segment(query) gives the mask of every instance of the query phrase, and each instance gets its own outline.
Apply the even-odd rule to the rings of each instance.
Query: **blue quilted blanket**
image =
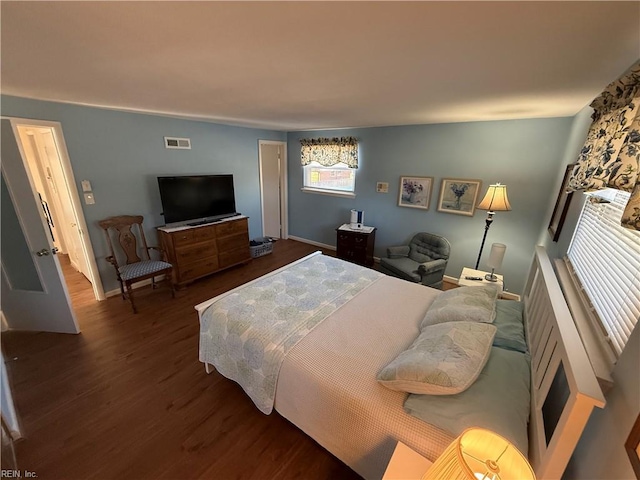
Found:
[[[383,276],[378,272],[323,255],[317,252],[283,269],[267,275],[218,297],[200,314],[200,361],[214,365],[220,374],[239,383],[260,410],[266,414],[272,413],[278,374],[287,352],[315,327],[354,296]]]

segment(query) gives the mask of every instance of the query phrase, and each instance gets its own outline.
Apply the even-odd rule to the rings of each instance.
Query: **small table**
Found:
[[[373,257],[375,241],[376,228],[364,226],[359,229],[352,229],[349,224],[344,224],[336,229],[337,235],[337,243],[336,256],[341,259],[349,261],[367,267],[373,267],[374,263],[374,257]]]
[[[492,282],[485,279],[485,275],[488,275],[490,272],[472,269],[468,267],[464,267],[461,275],[458,281],[458,286],[470,286],[493,285],[497,286],[499,293],[503,293],[504,284],[503,275],[494,275],[499,279],[495,282]],[[472,280],[465,277],[481,277],[481,280]]]
[[[425,473],[431,466],[432,462],[423,457],[401,442],[397,442],[394,452],[385,472],[382,480],[420,480]]]

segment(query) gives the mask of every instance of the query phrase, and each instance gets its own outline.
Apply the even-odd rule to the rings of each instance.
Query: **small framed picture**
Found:
[[[475,211],[478,196],[481,189],[482,181],[475,179],[444,178],[442,181],[437,211],[468,216],[473,216]]]
[[[376,192],[381,193],[388,193],[389,189],[389,184],[386,182],[377,182],[376,187]]]
[[[433,181],[433,177],[425,177],[403,176],[400,180],[399,206],[429,210],[431,192]]]
[[[554,243],[558,241],[567,213],[573,193],[567,190],[570,176],[576,164],[567,165],[562,183],[548,228],[548,231]]]

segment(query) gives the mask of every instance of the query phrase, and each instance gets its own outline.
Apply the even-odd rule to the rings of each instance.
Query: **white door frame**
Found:
[[[10,120],[13,132],[24,163],[27,159],[17,130],[17,125],[51,128],[58,148],[62,168],[66,182],[66,186],[71,199],[73,211],[80,235],[83,253],[85,257],[95,297],[98,300],[105,300],[105,295],[92,245],[88,234],[88,230],[76,184],[74,175],[63,134],[61,122],[2,116],[1,118]],[[34,185],[29,166],[24,164],[32,189]]]
[[[259,140],[259,159],[260,181],[261,203],[261,217],[264,232],[265,213],[264,210],[263,192],[262,159],[262,145],[278,145],[282,147],[283,156],[280,160],[280,166],[279,170],[280,174],[280,209],[281,231],[281,239],[288,239],[288,191],[287,168],[287,143],[284,141]]]

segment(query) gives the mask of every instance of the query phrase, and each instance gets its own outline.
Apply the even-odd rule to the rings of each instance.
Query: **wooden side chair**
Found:
[[[159,247],[148,247],[142,226],[143,216],[137,215],[121,215],[107,218],[98,222],[99,225],[105,232],[111,255],[105,259],[114,266],[120,286],[123,299],[129,298],[134,313],[137,313],[131,284],[151,278],[152,288],[156,288],[155,277],[163,274],[167,276],[170,284],[172,297],[176,297],[172,277],[172,265],[164,260],[164,253]],[[155,250],[160,253],[162,260],[151,260],[150,250]],[[124,257],[115,253],[114,244],[119,245]],[[140,248],[137,242],[140,241]]]

